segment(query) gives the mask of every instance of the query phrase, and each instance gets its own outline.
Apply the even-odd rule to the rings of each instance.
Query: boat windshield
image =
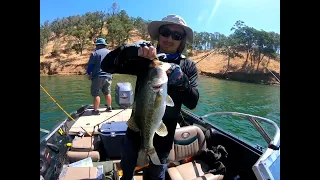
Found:
[[[280,146],[280,129],[277,124],[273,121],[269,119],[253,115],[235,112],[217,112],[201,116],[202,119],[209,122],[228,133],[229,133],[245,142],[262,151],[265,151],[269,145]]]

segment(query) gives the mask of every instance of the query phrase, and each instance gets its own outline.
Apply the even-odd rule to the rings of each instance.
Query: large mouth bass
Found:
[[[174,103],[170,96],[167,93],[167,87],[168,77],[166,71],[172,66],[168,63],[162,62],[158,60],[154,60],[151,64],[145,76],[139,80],[139,89],[136,95],[135,101],[133,104],[132,113],[130,118],[127,123],[129,128],[134,131],[140,132],[141,140],[141,147],[138,154],[137,166],[143,166],[149,163],[150,159],[154,165],[161,165],[161,163],[153,145],[153,138],[155,133],[163,137],[169,134],[165,125],[162,121],[165,111],[167,105],[173,107]]]

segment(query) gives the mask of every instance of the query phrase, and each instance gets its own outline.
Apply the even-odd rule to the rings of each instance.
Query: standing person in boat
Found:
[[[105,39],[101,38],[98,38],[95,43],[96,48],[91,54],[88,63],[87,72],[91,81],[91,95],[93,96],[93,100],[94,110],[92,110],[92,114],[96,115],[100,114],[98,109],[100,104],[100,91],[101,93],[101,90],[105,97],[107,109],[105,110],[110,112],[112,109],[111,104],[112,102],[111,91],[112,75],[101,70],[101,62],[110,51],[106,47],[107,45]]]
[[[179,15],[168,15],[160,21],[154,21],[149,24],[148,28],[148,32],[153,40],[158,40],[158,44],[156,48],[149,43],[140,41],[139,43],[128,45],[123,45],[116,49],[110,52],[102,62],[102,69],[107,72],[137,75],[137,82],[135,91],[139,91],[139,77],[144,75],[151,61],[156,58],[157,53],[166,53],[166,58],[159,58],[160,60],[172,63],[171,71],[168,72],[168,93],[174,101],[174,107],[167,106],[162,122],[166,125],[168,132],[168,136],[162,137],[155,134],[153,143],[162,164],[168,163],[168,158],[173,142],[175,131],[180,114],[182,104],[190,109],[194,109],[197,105],[199,97],[198,86],[198,71],[195,63],[182,54],[186,47],[187,42],[192,44],[193,40],[193,31]],[[132,180],[138,156],[138,151],[140,147],[141,140],[139,132],[135,132],[128,127],[122,149],[121,166],[123,173],[122,179],[127,180]],[[144,179],[165,179],[166,165],[154,165],[151,161],[149,167],[144,172]]]

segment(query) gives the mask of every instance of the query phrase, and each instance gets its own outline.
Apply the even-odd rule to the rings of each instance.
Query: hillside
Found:
[[[85,48],[84,49],[81,55],[76,53],[75,50],[67,53],[63,51],[66,49],[67,41],[71,39],[63,36],[58,39],[55,39],[48,42],[44,50],[44,54],[40,56],[40,75],[71,75],[78,74],[80,75],[85,73],[85,69],[87,65],[90,54],[94,49],[94,44]],[[142,39],[137,35],[137,30],[132,30],[130,40],[125,43],[130,43],[135,42]],[[51,54],[54,48],[55,43],[60,41],[60,45],[57,47],[55,47],[58,51],[58,55],[54,57]],[[107,48],[111,50],[113,48],[109,47]]]
[[[114,2],[108,12],[102,11],[89,12],[56,19],[51,22],[47,21],[40,25],[40,75],[55,75],[84,74],[89,56],[94,49],[93,43],[96,38],[101,37],[105,38],[109,44],[108,49],[116,48],[117,44],[128,43],[132,43],[142,39],[146,40],[150,40],[147,30],[147,27],[151,21],[143,19],[140,17],[131,17],[125,10],[121,10],[117,4]],[[255,83],[272,84],[276,82],[274,76],[263,66],[266,65],[278,77],[280,77],[280,34],[275,32],[268,32],[264,30],[260,30],[247,26],[243,20],[237,20],[231,28],[232,34],[227,36],[218,32],[200,32],[194,31],[194,39],[193,44],[187,46],[187,56],[196,62],[200,73],[206,75],[221,78]]]
[[[245,58],[235,58],[230,60],[230,63],[228,73],[223,74],[226,71],[228,62],[227,60],[227,56],[216,53],[212,53],[211,54],[212,50],[203,51],[197,50],[193,50],[193,55],[188,56],[194,61],[197,62],[201,60],[202,61],[197,64],[200,74],[207,75],[219,78],[227,78],[242,81],[256,82],[260,83],[263,79],[264,83],[271,84],[276,83],[276,79],[269,75],[271,74],[261,65],[266,64],[269,58],[264,57],[259,67],[259,70],[252,73],[249,73],[251,63],[249,59],[247,63]],[[66,37],[62,37],[57,40],[52,40],[48,42],[44,50],[44,54],[40,56],[40,75],[65,75],[84,74],[90,54],[94,49],[94,45],[86,47],[83,51],[82,55],[78,54],[74,51],[68,53],[63,51],[66,47],[68,38]],[[267,67],[274,73],[279,77],[280,75],[280,62],[273,59],[270,59]],[[131,31],[131,39],[127,43],[135,42],[141,39],[138,34],[136,30]],[[51,54],[54,45],[58,40],[60,43],[59,47],[55,47],[59,52],[58,56],[52,57]],[[254,69],[255,71],[257,67],[257,63],[253,62]],[[209,56],[203,59],[206,54],[211,53]],[[246,57],[246,53],[240,53],[245,57]],[[258,76],[252,78],[253,76]],[[233,75],[238,74],[235,76]]]

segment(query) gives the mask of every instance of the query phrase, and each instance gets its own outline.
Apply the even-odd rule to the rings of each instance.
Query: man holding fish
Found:
[[[188,27],[183,19],[177,15],[168,15],[160,21],[154,21],[149,24],[148,31],[152,39],[158,40],[158,44],[156,48],[147,42],[141,41],[137,43],[128,45],[123,45],[112,51],[105,57],[101,64],[102,70],[109,73],[131,74],[137,76],[134,102],[130,119],[128,121],[128,127],[124,143],[122,148],[121,167],[123,171],[123,180],[131,180],[136,166],[150,165],[144,171],[144,179],[165,179],[166,164],[173,143],[174,135],[177,123],[180,118],[180,112],[182,104],[190,109],[194,109],[198,102],[199,96],[198,87],[198,71],[194,62],[187,58],[182,53],[185,51],[187,42],[192,44],[193,40],[193,33],[192,29]]]

